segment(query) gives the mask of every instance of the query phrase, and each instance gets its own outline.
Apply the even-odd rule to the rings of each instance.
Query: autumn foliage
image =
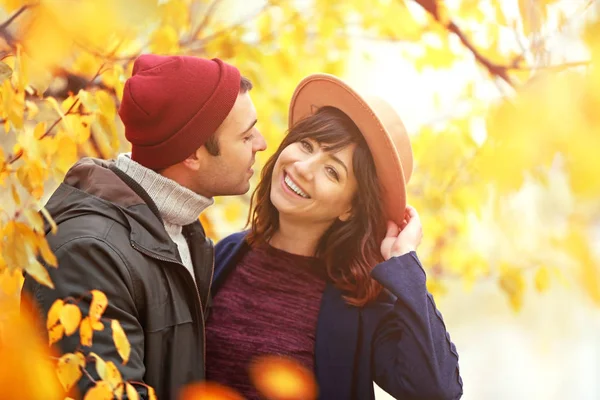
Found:
[[[20,398],[39,398],[38,393],[57,393],[47,361],[53,359],[61,386],[69,390],[92,363],[101,379],[87,397],[94,400],[108,393],[133,395],[133,383],[122,381],[118,366],[82,352],[52,356],[34,333],[31,317],[18,317],[18,294],[24,270],[44,285],[53,287],[44,265],[60,269],[44,238],[57,228],[43,206],[45,197],[55,188],[71,165],[82,156],[110,158],[127,149],[117,111],[124,85],[136,56],[144,52],[220,57],[235,64],[254,84],[253,99],[260,116],[260,129],[269,143],[269,150],[260,156],[260,163],[272,152],[286,130],[287,104],[296,83],[307,74],[320,71],[344,76],[355,39],[401,44],[395,48],[421,72],[449,72],[458,65],[477,65],[485,78],[467,77],[455,100],[466,104],[465,110],[423,126],[411,134],[415,158],[415,172],[408,188],[410,203],[420,211],[426,237],[419,254],[428,269],[428,287],[436,296],[445,293],[448,281],[463,280],[466,290],[483,281],[494,280],[514,310],[521,309],[526,291],[546,292],[557,284],[583,290],[593,302],[600,305],[600,273],[590,234],[600,220],[599,128],[600,90],[600,25],[597,6],[588,1],[420,0],[315,0],[310,7],[301,7],[299,3],[273,0],[261,2],[186,0],[92,0],[88,1],[0,0],[4,22],[0,24],[0,151],[0,355],[0,387],[25,386],[29,392],[19,392]],[[91,345],[95,331],[109,329],[124,365],[129,358],[130,346],[118,321],[101,319],[109,298],[94,290],[90,315],[82,315],[74,298],[55,302],[46,321],[51,345],[79,330],[82,347]],[[201,217],[211,236],[216,240],[242,227],[248,204],[248,197],[221,199]],[[573,19],[583,22],[573,41],[585,49],[586,58],[574,61],[551,52],[548,37],[567,28]],[[492,87],[498,92],[495,100],[483,101],[479,95]],[[189,398],[200,390],[229,391],[214,387],[195,387]],[[535,203],[525,210],[520,201],[525,195]],[[445,88],[431,88],[431,96],[438,96]],[[312,390],[310,379],[298,390]],[[25,360],[40,360],[34,369]]]

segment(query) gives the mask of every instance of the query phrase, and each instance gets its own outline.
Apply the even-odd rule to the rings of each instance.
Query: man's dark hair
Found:
[[[204,145],[209,153],[213,156],[220,156],[220,149],[218,139],[214,133],[209,138]],[[240,88],[239,93],[242,94],[246,93],[253,88],[252,82],[246,77],[242,76],[240,82]]]

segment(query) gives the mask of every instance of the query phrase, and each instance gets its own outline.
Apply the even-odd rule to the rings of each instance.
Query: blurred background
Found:
[[[16,307],[22,267],[43,279],[34,258],[43,247],[39,232],[41,217],[37,213],[69,168],[80,156],[110,158],[129,149],[116,111],[134,60],[141,53],[182,54],[221,58],[237,66],[255,84],[251,94],[259,115],[258,126],[270,146],[258,159],[259,168],[276,149],[287,128],[287,107],[296,83],[312,72],[327,72],[340,76],[361,91],[383,96],[398,110],[411,136],[416,167],[408,187],[409,202],[419,210],[424,226],[424,241],[418,252],[428,272],[428,284],[458,349],[466,399],[600,399],[600,241],[600,72],[597,65],[600,54],[600,3],[593,0],[300,0],[296,1],[222,0],[86,0],[0,0],[0,119],[6,133],[0,133],[0,306],[0,333]],[[220,199],[200,217],[215,241],[244,228],[250,197]],[[378,390],[378,399],[390,398]]]

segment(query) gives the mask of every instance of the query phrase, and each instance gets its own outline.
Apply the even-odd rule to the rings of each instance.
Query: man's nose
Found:
[[[267,146],[267,145],[266,141],[261,133],[257,130],[257,133],[255,137],[253,149],[254,152],[262,151],[266,150]]]

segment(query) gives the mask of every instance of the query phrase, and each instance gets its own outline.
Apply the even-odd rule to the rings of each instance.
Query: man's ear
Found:
[[[185,167],[194,171],[198,171],[200,168],[203,160],[207,157],[208,153],[205,146],[201,146],[189,156],[184,160],[183,159],[182,163]]]

